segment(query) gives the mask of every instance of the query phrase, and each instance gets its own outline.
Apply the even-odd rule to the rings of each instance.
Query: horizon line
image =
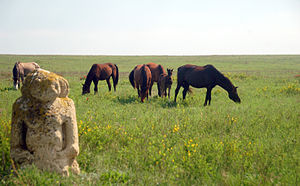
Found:
[[[0,52],[0,55],[12,55],[16,56],[20,55],[25,56],[64,56],[133,56],[131,57],[136,56],[275,56],[294,55],[300,55],[300,53],[291,53],[273,54],[268,53],[264,54],[177,54],[170,54],[172,55],[166,54],[66,54],[57,54],[59,53],[53,54],[55,53],[49,54],[37,54],[19,53],[13,53],[1,54]]]

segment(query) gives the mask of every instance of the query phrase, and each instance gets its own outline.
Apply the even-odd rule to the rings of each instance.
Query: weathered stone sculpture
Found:
[[[79,166],[75,158],[79,155],[78,133],[75,109],[73,101],[67,97],[69,90],[69,84],[64,78],[53,73],[43,70],[37,70],[30,74],[26,77],[24,85],[21,90],[22,96],[16,100],[13,106],[11,133],[11,156],[14,162],[22,166],[34,163],[41,170],[55,171],[63,175],[69,175],[68,169],[78,175],[80,171]]]

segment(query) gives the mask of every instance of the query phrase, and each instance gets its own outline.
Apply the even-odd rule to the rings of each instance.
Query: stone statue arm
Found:
[[[13,108],[12,120],[11,127],[11,156],[14,161],[21,164],[24,163],[31,163],[33,159],[33,156],[27,148],[26,141],[26,135],[27,127],[24,122],[20,117],[21,113],[20,109],[16,108],[16,103]]]
[[[76,113],[74,104],[72,100],[68,100],[70,101],[70,105],[68,109],[69,110],[67,118],[64,123],[65,127],[65,147],[60,153],[60,155],[63,155],[69,157],[76,157],[79,153],[78,133],[78,131],[76,117]]]

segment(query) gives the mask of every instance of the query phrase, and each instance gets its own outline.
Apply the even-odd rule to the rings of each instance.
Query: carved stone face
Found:
[[[68,86],[69,88],[68,82],[63,78],[62,77],[50,72],[40,69],[39,69],[28,75],[22,88],[22,94],[25,96],[31,96],[43,102],[53,101],[54,100],[58,97],[62,98],[67,96],[69,91]]]

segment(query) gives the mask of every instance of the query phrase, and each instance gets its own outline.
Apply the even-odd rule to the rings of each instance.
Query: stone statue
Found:
[[[79,166],[75,158],[79,155],[78,133],[75,108],[73,101],[67,97],[69,92],[69,84],[64,78],[46,70],[39,69],[31,73],[26,77],[24,85],[21,90],[22,96],[16,100],[13,106],[11,130],[11,157],[17,165],[23,166],[30,164],[34,164],[39,168],[43,170],[54,171],[67,176],[69,175],[69,169],[76,174],[80,173]]]

